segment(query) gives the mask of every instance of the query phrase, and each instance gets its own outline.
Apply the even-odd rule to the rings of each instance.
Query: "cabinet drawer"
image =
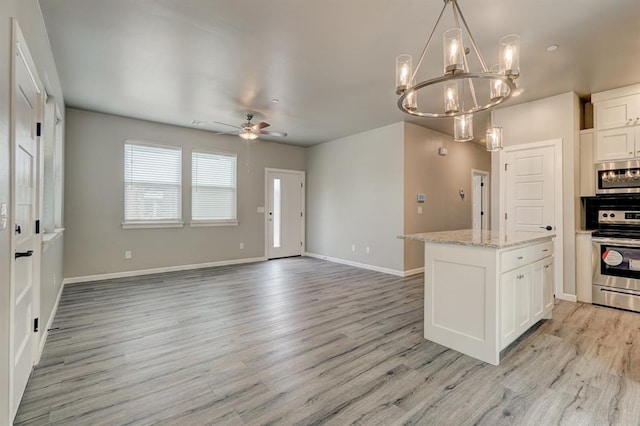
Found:
[[[524,247],[522,248],[516,249],[508,251],[501,253],[501,272],[505,272],[514,269],[532,262],[531,247]]]
[[[553,249],[554,245],[552,240],[544,243],[536,245],[531,247],[532,257],[532,261],[536,261],[552,255],[553,255]]]

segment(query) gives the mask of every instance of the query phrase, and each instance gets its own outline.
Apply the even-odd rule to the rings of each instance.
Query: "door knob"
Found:
[[[31,257],[33,254],[33,250],[29,250],[25,252],[15,252],[15,259],[17,259],[23,257]]]
[[[547,226],[542,226],[539,228],[543,229],[547,229],[545,230],[549,231],[553,230],[553,227],[549,225]]]
[[[21,228],[20,226],[16,224],[15,227],[15,234],[21,234]]]

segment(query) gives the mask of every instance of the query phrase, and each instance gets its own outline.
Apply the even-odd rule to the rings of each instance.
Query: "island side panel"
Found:
[[[494,365],[499,364],[498,303],[499,291],[497,277],[497,250],[483,247],[433,243],[425,242],[425,319],[424,338]]]

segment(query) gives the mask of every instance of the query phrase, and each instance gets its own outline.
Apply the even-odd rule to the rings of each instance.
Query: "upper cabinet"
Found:
[[[640,94],[607,100],[594,104],[595,111],[596,125],[597,130],[604,130],[640,124]]]
[[[595,161],[599,162],[640,157],[640,85],[636,85],[598,93],[592,95],[592,101],[594,105],[596,135],[595,140]]]

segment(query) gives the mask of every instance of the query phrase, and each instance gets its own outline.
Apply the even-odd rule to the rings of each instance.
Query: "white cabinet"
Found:
[[[598,131],[596,142],[596,161],[607,161],[640,157],[640,127],[635,126],[633,127],[627,127]]]
[[[554,243],[549,242],[504,252],[501,255],[501,270],[505,271],[514,265],[508,261],[514,258],[520,258],[524,265],[510,271],[502,273],[500,279],[500,346],[502,350],[506,347],[538,321],[548,316],[554,305],[554,284],[552,248]]]
[[[595,111],[596,129],[603,130],[640,124],[640,95],[636,94],[598,102],[594,104]]]
[[[595,161],[599,162],[640,157],[640,85],[636,85],[599,93],[593,94],[592,99],[594,106],[596,136],[595,147]]]

